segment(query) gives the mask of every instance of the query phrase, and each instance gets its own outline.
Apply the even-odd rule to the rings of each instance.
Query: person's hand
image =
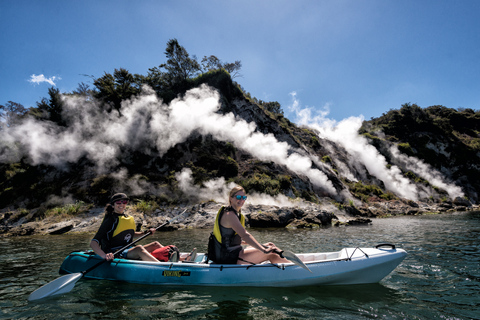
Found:
[[[149,231],[150,231],[152,235],[156,232],[156,229],[154,228],[150,228]]]
[[[267,253],[271,253],[277,251],[281,251],[272,243],[271,242],[263,244],[264,249],[264,253],[269,254]]]
[[[105,256],[105,260],[110,261],[111,261],[115,258],[114,257],[113,253],[107,253]]]

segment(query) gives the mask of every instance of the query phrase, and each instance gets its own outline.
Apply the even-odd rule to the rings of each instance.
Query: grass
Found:
[[[143,200],[140,200],[132,206],[132,209],[136,211],[142,212],[145,214],[152,214],[155,210],[159,208],[159,207],[158,203],[152,200],[147,201]]]
[[[88,206],[85,202],[81,201],[78,201],[72,204],[66,204],[66,205],[49,209],[45,212],[45,217],[65,218],[75,216],[79,214],[83,213],[87,211],[93,206],[92,204],[88,204]]]

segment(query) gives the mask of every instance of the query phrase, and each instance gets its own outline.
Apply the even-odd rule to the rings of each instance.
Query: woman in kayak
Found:
[[[125,193],[117,193],[111,197],[110,202],[105,209],[105,216],[99,229],[90,244],[91,247],[96,254],[108,261],[113,260],[114,258],[113,252],[127,245],[132,242],[134,237],[142,236],[144,232],[135,232],[136,226],[133,216],[124,213],[129,199]],[[163,247],[159,242],[155,241],[144,246],[140,245],[126,249],[119,254],[119,258],[138,259],[148,261],[159,261],[150,253],[155,250]],[[152,227],[149,231],[153,233],[157,230]]]
[[[282,258],[276,253],[281,251],[271,242],[261,245],[245,228],[245,218],[241,213],[241,209],[247,198],[244,188],[240,186],[236,186],[229,192],[229,206],[220,208],[216,218],[212,240],[215,244],[215,259],[211,259],[217,263],[230,264],[257,264],[268,260],[272,263],[288,263],[288,260]],[[243,248],[241,244],[247,244],[249,247]]]

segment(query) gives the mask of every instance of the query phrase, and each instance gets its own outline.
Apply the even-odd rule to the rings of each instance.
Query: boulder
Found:
[[[75,221],[64,221],[66,222],[61,222],[54,225],[53,225],[47,229],[46,233],[50,234],[51,235],[58,235],[63,234],[71,230],[75,227],[76,224]]]
[[[453,202],[454,205],[459,206],[466,207],[470,207],[472,206],[471,202],[467,199],[460,197],[456,197]]]

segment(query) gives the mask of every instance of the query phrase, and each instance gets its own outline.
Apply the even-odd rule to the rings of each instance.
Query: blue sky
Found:
[[[356,0],[302,0],[240,1],[194,0],[171,1],[149,0],[127,1],[83,0],[0,0],[0,105],[12,100],[29,108],[48,95],[47,89],[54,84],[62,92],[71,92],[82,82],[92,85],[91,75],[96,78],[122,67],[133,73],[147,74],[149,68],[157,66],[166,61],[164,52],[169,39],[176,38],[189,53],[198,57],[214,55],[226,62],[242,61],[242,77],[234,79],[253,96],[265,101],[279,101],[288,118],[294,121],[294,114],[289,111],[294,97],[301,108],[311,108],[313,112],[325,112],[327,118],[337,121],[353,116],[364,116],[367,120],[409,102],[425,107],[439,104],[447,107],[480,109],[480,1]]]

